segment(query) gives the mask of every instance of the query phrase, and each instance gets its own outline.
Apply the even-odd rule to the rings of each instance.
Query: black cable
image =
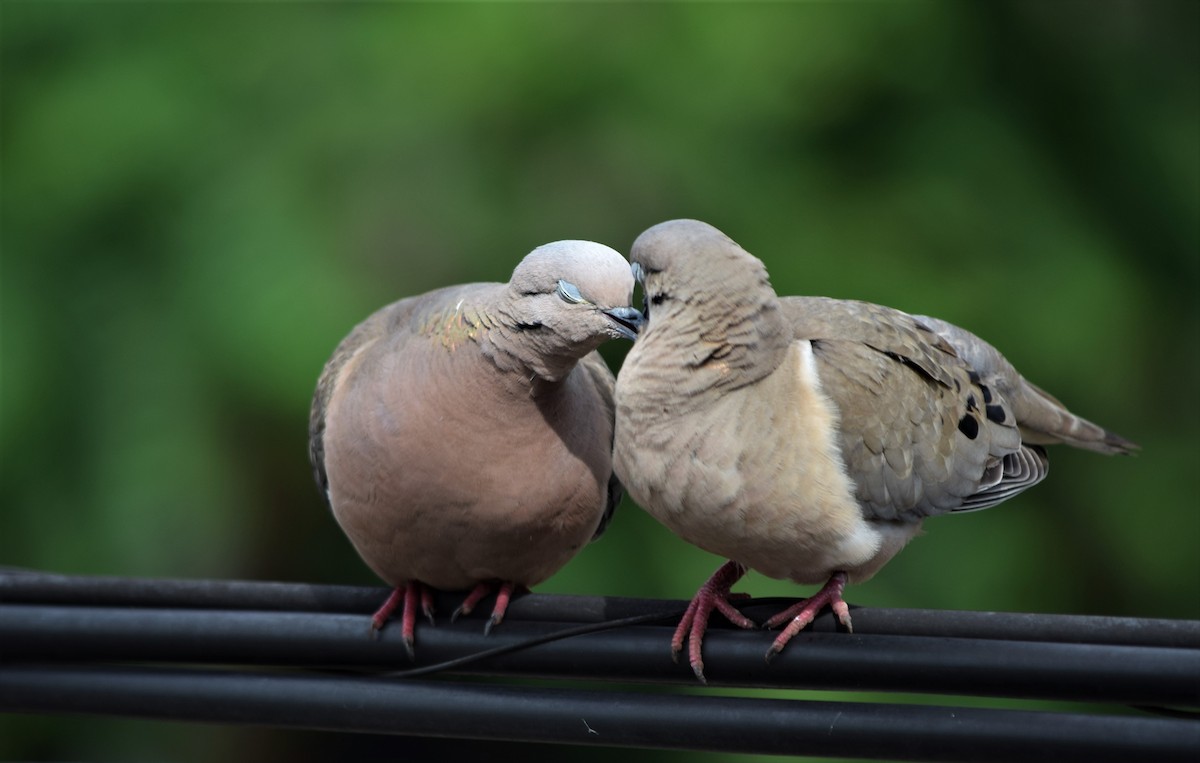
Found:
[[[1140,704],[1134,704],[1129,706],[1136,710],[1164,717],[1189,720],[1192,721],[1200,721],[1200,710]]]
[[[0,665],[0,711],[78,713],[299,728],[483,739],[772,754],[880,758],[892,760],[1027,761],[1193,761],[1200,746],[1200,724],[1164,718],[852,702],[835,702],[483,685],[458,682],[382,681],[362,677],[250,673],[246,672],[77,666]]]
[[[1129,703],[1154,717],[915,706],[881,702],[846,703],[540,689],[464,681],[424,682],[421,677],[439,673],[696,685],[688,666],[671,662],[669,642],[684,602],[577,596],[528,595],[513,601],[504,624],[487,637],[478,617],[417,628],[417,665],[410,666],[395,622],[375,642],[364,635],[366,618],[387,593],[386,589],[275,583],[69,577],[0,570],[0,709],[15,712],[72,712],[322,729],[659,748],[935,760],[1190,760],[1200,746],[1200,724],[1188,706],[1200,706],[1200,622],[1006,613],[855,609],[856,633],[835,632],[830,616],[798,635],[772,666],[762,659],[773,633],[737,630],[714,617],[704,648],[711,685],[949,694]],[[760,622],[792,599],[737,602],[749,616]],[[177,663],[253,666],[251,671],[183,669]],[[451,610],[461,596],[439,595],[438,608]],[[99,661],[138,662],[142,667],[88,664]],[[354,676],[313,671],[366,671]]]
[[[0,602],[104,606],[119,606],[371,614],[389,594],[386,588],[270,582],[121,578],[60,575],[0,567]],[[878,635],[901,635],[1200,649],[1200,621],[1099,616],[852,607],[856,631]],[[686,602],[613,597],[529,594],[512,599],[508,619],[579,623],[608,621],[660,612],[667,608],[686,606]],[[752,619],[762,621],[796,599],[764,598],[735,602]],[[827,633],[840,632],[835,618],[826,611],[818,616],[808,632]],[[462,594],[438,593],[435,599],[438,611],[451,612],[461,600]],[[732,628],[718,615],[709,622],[713,629]]]
[[[242,611],[51,606],[0,604],[0,659],[11,661],[122,661],[327,667],[392,671],[470,658],[464,669],[479,674],[696,685],[691,670],[670,660],[671,621],[662,626],[529,622],[508,619],[486,637],[479,619],[417,626],[417,665],[410,662],[395,623],[385,627],[378,640],[368,639],[362,615]],[[770,666],[763,659],[774,633],[726,628],[709,631],[704,644],[708,677],[711,685],[957,694],[1168,705],[1200,705],[1200,650],[865,634],[801,632]],[[582,634],[563,640],[571,628],[584,628]],[[640,617],[657,620],[667,613],[661,610]],[[503,653],[476,654],[498,648]]]

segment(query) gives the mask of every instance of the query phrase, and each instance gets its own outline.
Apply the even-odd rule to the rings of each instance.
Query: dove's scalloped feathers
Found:
[[[964,507],[983,508],[1034,484],[1046,471],[1031,480],[1029,471],[1009,475],[1004,460],[1021,449],[1021,436],[1007,400],[986,385],[950,345],[916,319],[900,311],[868,303],[808,297],[785,297],[780,300],[797,336],[815,340],[821,374],[841,415],[839,425],[843,456],[857,486],[856,495],[869,519],[914,520]]]

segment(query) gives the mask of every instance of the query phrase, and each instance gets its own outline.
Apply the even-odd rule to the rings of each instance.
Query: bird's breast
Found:
[[[805,583],[823,582],[832,571],[860,567],[874,558],[883,541],[876,527],[864,520],[841,459],[837,437],[837,411],[821,391],[808,341],[794,342],[783,362],[773,373],[755,383],[700,401],[681,401],[674,415],[663,393],[642,398],[638,390],[618,388],[616,471],[634,499],[666,526],[686,540],[709,551],[736,560],[770,576]]]
[[[416,578],[442,588],[458,588],[474,580],[498,578],[533,586],[562,566],[592,536],[605,508],[611,464],[609,415],[596,391],[581,378],[552,398],[521,397],[475,373],[408,374],[404,385],[372,380],[354,397],[333,400],[328,421],[330,447],[326,455],[334,514],[364,559],[388,582]]]

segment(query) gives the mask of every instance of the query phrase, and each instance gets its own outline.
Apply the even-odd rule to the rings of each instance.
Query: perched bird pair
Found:
[[[823,587],[816,595],[770,618],[768,626],[786,625],[767,653],[772,657],[826,605],[850,628],[843,587],[870,578],[915,535],[927,516],[990,507],[1039,482],[1047,472],[1044,444],[1064,443],[1105,453],[1130,453],[1136,445],[1078,417],[1022,377],[992,346],[954,325],[868,303],[775,295],[763,264],[714,227],[690,219],[657,224],[634,241],[630,265],[608,247],[588,242],[559,242],[535,249],[515,270],[510,283],[456,286],[400,301],[371,316],[341,343],[320,378],[311,417],[311,454],[319,483],[360,556],[396,591],[372,619],[376,629],[400,606],[404,641],[411,647],[417,610],[432,618],[430,588],[470,591],[461,609],[466,612],[496,584],[501,589],[488,627],[501,619],[514,587],[530,587],[549,577],[603,529],[624,487],[641,506],[683,539],[729,560],[696,593],[672,640],[675,654],[687,645],[692,669],[703,680],[702,638],[713,608],[741,627],[757,627],[729,603],[730,588],[747,570]],[[641,330],[615,382],[594,348],[609,338],[632,338]],[[643,283],[647,316],[629,306],[635,276]]]

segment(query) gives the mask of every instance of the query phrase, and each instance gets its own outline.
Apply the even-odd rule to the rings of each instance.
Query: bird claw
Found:
[[[374,639],[378,639],[380,633],[388,620],[397,608],[403,604],[404,600],[405,586],[397,586],[391,592],[386,600],[372,615],[369,635]]]
[[[484,635],[486,636],[490,635],[492,629],[502,621],[503,617],[497,617],[494,613],[486,622],[484,628]]]
[[[717,598],[714,602],[715,608],[719,610],[731,623],[741,628],[748,630],[757,630],[760,626],[756,623],[748,618],[732,605],[727,599],[738,595],[735,594],[727,594],[727,598]],[[737,598],[746,598],[744,595]]]
[[[433,620],[432,591],[417,581],[409,581],[407,584],[395,587],[387,599],[372,616],[369,633],[372,640],[380,639],[382,629],[398,608],[401,614],[401,638],[410,660],[415,660],[415,631],[416,611],[419,605],[432,625]]]
[[[480,582],[470,591],[459,606],[454,612],[451,617],[451,623],[455,622],[459,616],[469,615],[478,603],[490,593],[492,589],[492,585],[487,582]]]
[[[822,607],[829,605],[841,624],[852,632],[852,624],[848,606],[842,598],[842,593],[847,581],[847,575],[843,572],[836,572],[816,594],[786,609],[767,620],[764,626],[772,628],[790,620],[788,624],[775,640],[766,656],[768,663],[781,652],[788,642],[804,628],[811,624]]]
[[[832,609],[842,626],[846,628],[848,632],[853,632],[852,622],[848,605],[841,597],[839,592],[837,597],[831,604]]]
[[[401,638],[410,659],[415,659],[415,627],[418,609],[431,626],[435,624],[434,612],[433,591],[430,587],[414,580],[393,589],[386,601],[372,616],[369,634],[371,639],[378,640],[383,626],[398,608],[401,613]],[[495,606],[484,627],[484,634],[489,635],[495,626],[502,622],[516,585],[510,581],[500,585]],[[480,601],[490,593],[493,585],[487,582],[481,582],[472,589],[457,608],[451,613],[450,622],[454,624],[460,616],[469,614]]]
[[[494,627],[502,622],[512,596],[517,587],[515,583],[509,581],[501,583],[497,592],[497,598],[491,614],[484,627],[484,634],[489,635]],[[494,583],[480,582],[464,599],[458,608],[454,610],[450,619],[453,624],[460,616],[469,614],[481,600],[491,593]]]
[[[679,653],[682,649],[685,638],[688,644],[689,662],[697,679],[706,684],[701,653],[702,642],[712,610],[716,609],[734,624],[747,629],[754,629],[759,627],[730,604],[728,598],[732,595],[729,588],[745,574],[746,568],[731,560],[722,565],[697,592],[681,619],[672,639],[672,658],[677,662]]]
[[[431,626],[435,625],[433,597],[432,590],[427,586],[423,586],[421,593],[421,603],[422,613]]]
[[[509,603],[516,587],[515,583],[508,581],[501,584],[497,593],[497,599],[490,617],[485,625],[484,632],[485,636],[490,634],[493,628],[502,622],[506,613]]]

